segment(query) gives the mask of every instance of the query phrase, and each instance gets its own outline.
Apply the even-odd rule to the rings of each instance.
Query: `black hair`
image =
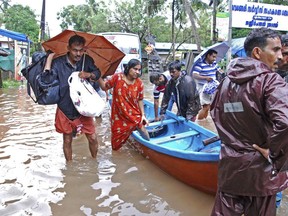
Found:
[[[169,62],[168,69],[170,71],[176,69],[176,70],[181,71],[182,64],[180,64],[182,63],[178,60],[174,61],[173,60],[170,64]]]
[[[281,42],[282,46],[283,46],[287,47],[288,45],[288,35],[286,34],[284,35],[282,35],[281,38]]]
[[[271,29],[263,27],[259,28],[256,28],[251,31],[246,38],[244,44],[244,49],[248,57],[251,57],[252,51],[255,47],[260,47],[258,48],[264,49],[267,45],[267,39],[270,38],[277,38],[277,36],[280,40],[280,38],[279,34],[275,31]]]
[[[70,37],[68,44],[71,48],[71,45],[75,43],[75,44],[80,45],[85,45],[86,41],[85,38],[79,35],[72,35],[74,36]]]
[[[213,49],[210,49],[206,52],[205,57],[206,59],[208,55],[217,54],[219,53],[217,51]]]
[[[154,82],[159,80],[161,75],[160,73],[151,73],[149,77],[150,82],[153,84],[154,84]]]
[[[137,59],[131,59],[125,67],[124,72],[125,75],[127,76],[129,72],[130,69],[138,65],[141,65],[141,62]]]

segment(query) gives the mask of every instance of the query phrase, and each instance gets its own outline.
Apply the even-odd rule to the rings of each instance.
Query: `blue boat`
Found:
[[[144,140],[137,130],[131,134],[135,141],[133,143],[142,155],[150,160],[166,172],[181,181],[197,189],[211,194],[215,194],[217,189],[217,182],[218,164],[220,148],[221,143],[217,134],[193,122],[185,120],[186,119],[169,111],[166,112],[165,119],[161,122],[152,122],[146,127],[150,135],[150,140]],[[154,119],[154,106],[150,101],[144,100],[144,107],[146,118],[150,120]]]

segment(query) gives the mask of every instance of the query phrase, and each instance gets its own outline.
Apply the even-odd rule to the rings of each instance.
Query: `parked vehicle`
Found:
[[[142,58],[141,49],[141,44],[139,36],[137,34],[120,32],[104,32],[102,33],[98,33],[98,35],[102,35],[108,40],[112,43],[125,54],[125,56],[122,60],[117,69],[116,72],[123,72],[125,64],[126,64],[132,59],[138,59],[140,62]]]

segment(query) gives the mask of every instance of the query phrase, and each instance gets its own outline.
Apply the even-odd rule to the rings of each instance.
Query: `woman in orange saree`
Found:
[[[113,88],[113,94],[111,120],[111,142],[113,150],[119,150],[126,141],[134,130],[138,129],[141,134],[144,138],[149,140],[149,135],[144,125],[149,123],[145,116],[143,103],[144,93],[144,87],[143,83],[139,77],[141,73],[141,62],[136,59],[131,59],[128,63],[123,73],[118,73],[113,75],[111,79],[104,81],[101,77],[98,81],[100,85],[103,90],[107,90]]]

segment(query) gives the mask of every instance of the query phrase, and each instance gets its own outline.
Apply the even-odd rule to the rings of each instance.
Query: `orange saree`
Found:
[[[123,80],[124,74],[114,74],[111,79],[106,82],[106,88],[113,88],[112,112],[111,115],[111,142],[113,150],[118,150],[124,144],[131,134],[137,127],[140,128],[143,126],[141,122],[141,117],[142,117],[139,105],[139,101],[143,100],[144,94],[144,86],[141,79],[137,78],[133,84],[128,84]]]

